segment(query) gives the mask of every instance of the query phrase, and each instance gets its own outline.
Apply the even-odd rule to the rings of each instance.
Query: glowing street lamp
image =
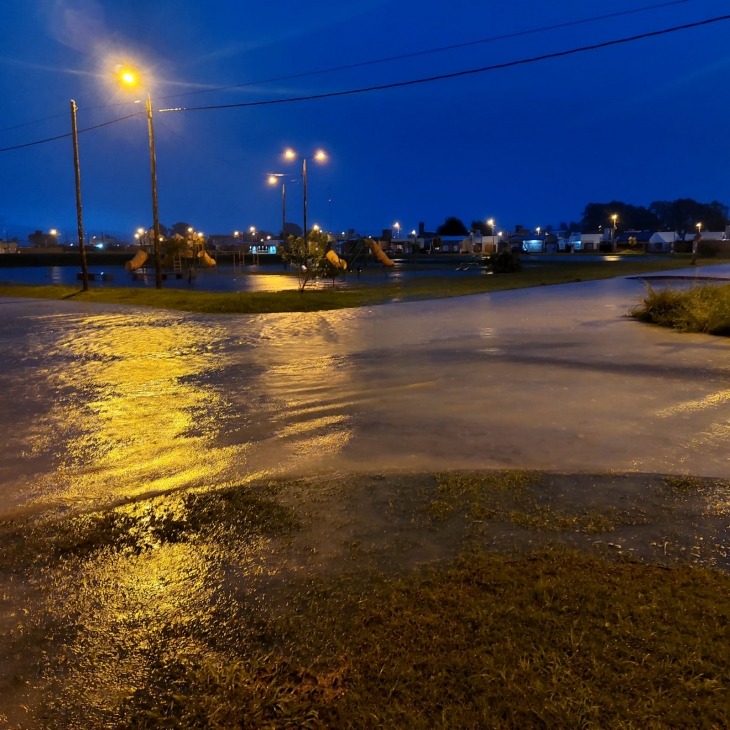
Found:
[[[397,220],[393,225],[393,226],[396,230],[396,238],[399,239],[400,237],[400,232],[401,226],[400,224]]]
[[[318,150],[310,157],[301,156],[302,164],[303,205],[303,237],[306,242],[308,232],[307,225],[307,160],[310,159],[320,162],[324,162],[327,158],[327,154],[322,150]],[[289,148],[283,153],[286,160],[295,160],[299,155],[293,149]]]
[[[616,246],[617,224],[618,218],[618,214],[611,214],[612,226],[612,250],[615,250]]]
[[[268,176],[268,184],[272,186],[276,185],[281,179],[281,190],[282,212],[282,217],[281,240],[283,241],[285,237],[286,219],[286,184],[284,180],[285,174],[283,173],[270,173]]]
[[[152,104],[149,89],[146,90],[146,109],[149,145],[152,205],[153,221],[153,246],[156,288],[162,288],[162,280],[160,254],[160,229],[158,207],[156,158]],[[128,88],[136,88],[141,86],[141,77],[134,69],[127,67],[118,67],[117,72],[117,77],[121,85]]]

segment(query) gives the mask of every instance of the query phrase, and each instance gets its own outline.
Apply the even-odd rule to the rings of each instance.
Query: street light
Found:
[[[160,289],[162,285],[162,280],[159,244],[160,240],[160,231],[158,207],[156,157],[154,135],[153,113],[150,93],[147,88],[146,95],[146,111],[148,131],[150,163],[151,187],[153,222],[153,252],[154,256],[156,288]],[[139,74],[133,69],[125,67],[119,67],[116,74],[123,87],[134,88],[139,87],[141,83]]]
[[[303,238],[306,242],[308,233],[307,226],[307,160],[310,159],[320,162],[324,162],[327,158],[326,153],[322,150],[318,150],[310,157],[301,156],[302,164],[303,205]],[[289,148],[284,153],[284,159],[293,160],[300,156],[293,149]]]
[[[612,250],[615,251],[616,245],[617,223],[618,218],[618,214],[611,214],[611,218],[613,226],[612,229]]]
[[[285,238],[286,218],[286,184],[284,180],[285,174],[281,173],[270,173],[268,176],[268,181],[269,185],[276,185],[281,178],[281,189],[282,211],[282,221],[281,236],[282,244]]]
[[[400,237],[400,231],[401,227],[400,223],[396,221],[393,225],[393,226],[396,230],[396,236],[398,240]]]

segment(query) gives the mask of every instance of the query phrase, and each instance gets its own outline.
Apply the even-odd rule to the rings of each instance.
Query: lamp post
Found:
[[[153,250],[155,269],[155,285],[159,290],[162,286],[162,279],[160,253],[160,232],[158,204],[157,177],[153,114],[150,91],[146,91],[146,112],[148,132],[152,205],[153,223]],[[122,85],[131,88],[138,87],[140,83],[139,74],[134,70],[127,68],[119,68],[118,77]]]
[[[397,220],[393,225],[393,226],[396,230],[396,238],[400,240],[400,232],[401,226],[400,224]]]
[[[618,214],[611,214],[612,226],[612,251],[616,251],[616,244],[617,226]]]
[[[276,185],[281,178],[281,191],[282,213],[282,218],[281,239],[283,244],[285,237],[286,215],[286,183],[282,178],[286,176],[282,173],[269,173],[268,180],[269,185]]]
[[[492,240],[492,247],[493,253],[497,253],[497,242],[495,238],[495,228],[496,224],[494,218],[489,218],[486,222],[490,229],[491,236]],[[482,246],[482,253],[484,253],[483,248]]]
[[[310,157],[301,156],[302,166],[303,204],[303,238],[306,242],[308,236],[307,223],[307,161],[310,159],[320,162],[326,161],[327,157],[326,153],[322,150],[318,150]],[[284,153],[285,159],[293,160],[300,156],[293,149],[289,148]]]

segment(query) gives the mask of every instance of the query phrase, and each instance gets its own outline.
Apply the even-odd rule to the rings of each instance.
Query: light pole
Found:
[[[306,242],[308,236],[307,223],[307,160],[310,159],[322,162],[327,159],[326,153],[322,150],[318,150],[310,157],[301,156],[302,164],[303,205],[303,238]],[[292,160],[296,159],[299,155],[293,149],[289,148],[284,153],[285,159]]]
[[[617,226],[618,214],[611,214],[612,226],[612,251],[616,251],[616,244]]]
[[[496,253],[498,248],[496,239],[495,238],[495,226],[496,224],[494,218],[489,218],[486,222],[489,227],[490,227],[490,231],[492,239],[492,245],[493,253]],[[484,253],[483,249],[481,253]]]
[[[158,289],[162,288],[162,279],[160,253],[160,232],[158,204],[156,157],[152,103],[149,90],[146,90],[146,112],[148,132],[150,167],[153,225],[153,250],[155,269],[155,282]],[[140,86],[139,74],[131,68],[118,68],[118,77],[122,85],[131,88]]]
[[[400,239],[400,232],[401,226],[400,224],[397,220],[393,225],[393,226],[396,230],[396,235],[397,239]]]
[[[286,216],[286,183],[282,178],[286,176],[282,173],[269,173],[268,180],[269,185],[276,185],[281,178],[281,190],[282,212],[282,218],[281,239],[283,244],[285,238]]]

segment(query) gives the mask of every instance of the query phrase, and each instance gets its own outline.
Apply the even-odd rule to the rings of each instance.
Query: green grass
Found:
[[[441,276],[435,275],[402,281],[394,277],[374,286],[356,284],[346,287],[329,287],[307,290],[301,296],[298,291],[220,293],[167,289],[108,287],[91,287],[87,293],[76,287],[60,286],[0,285],[0,296],[58,299],[72,299],[78,301],[135,305],[201,313],[248,313],[303,312],[376,305],[396,301],[409,301],[458,296],[496,291],[558,284],[680,268],[687,265],[687,260],[679,258],[652,260],[631,258],[608,262],[560,262],[525,268],[519,272],[495,275]]]
[[[40,725],[49,728],[482,728],[722,728],[730,726],[730,574],[675,562],[668,566],[634,561],[625,556],[526,541],[522,550],[481,544],[472,533],[452,556],[415,567],[384,570],[348,558],[323,570],[307,568],[307,553],[292,542],[307,529],[294,507],[281,504],[299,483],[310,499],[303,514],[310,515],[313,483],[274,481],[207,491],[173,493],[88,514],[4,523],[0,537],[2,588],[37,590],[46,603],[15,606],[0,651],[19,666],[10,683],[0,678],[0,693],[18,693],[44,678]],[[543,499],[547,474],[520,470],[414,476],[407,493],[421,495],[400,518],[428,533],[449,519],[516,525],[538,538],[546,533],[592,534],[604,514],[549,508]],[[664,477],[663,486],[680,499],[728,485],[687,477]],[[320,535],[315,509],[312,533],[303,535],[314,556],[317,535],[328,545],[333,536]],[[284,545],[283,573],[276,559],[276,545]],[[610,533],[616,520],[611,513],[600,529]],[[188,603],[187,593],[207,598]],[[582,489],[590,489],[594,480],[588,475]]]
[[[685,291],[674,290],[667,288],[661,289],[647,288],[647,293],[642,302],[632,309],[628,315],[642,321],[675,329],[682,332],[692,332],[726,336],[730,336],[730,285],[707,285],[695,287]]]
[[[664,569],[644,565],[615,563],[571,551],[549,549],[515,559],[478,552],[463,555],[451,564],[399,579],[375,576],[363,581],[344,579],[315,582],[304,601],[292,604],[290,620],[258,616],[265,634],[284,634],[299,647],[298,655],[248,647],[246,658],[222,653],[171,657],[154,668],[150,684],[127,698],[120,726],[134,728],[477,728],[620,728],[727,727],[730,722],[730,644],[726,641],[730,611],[730,579],[726,575],[688,568]]]

